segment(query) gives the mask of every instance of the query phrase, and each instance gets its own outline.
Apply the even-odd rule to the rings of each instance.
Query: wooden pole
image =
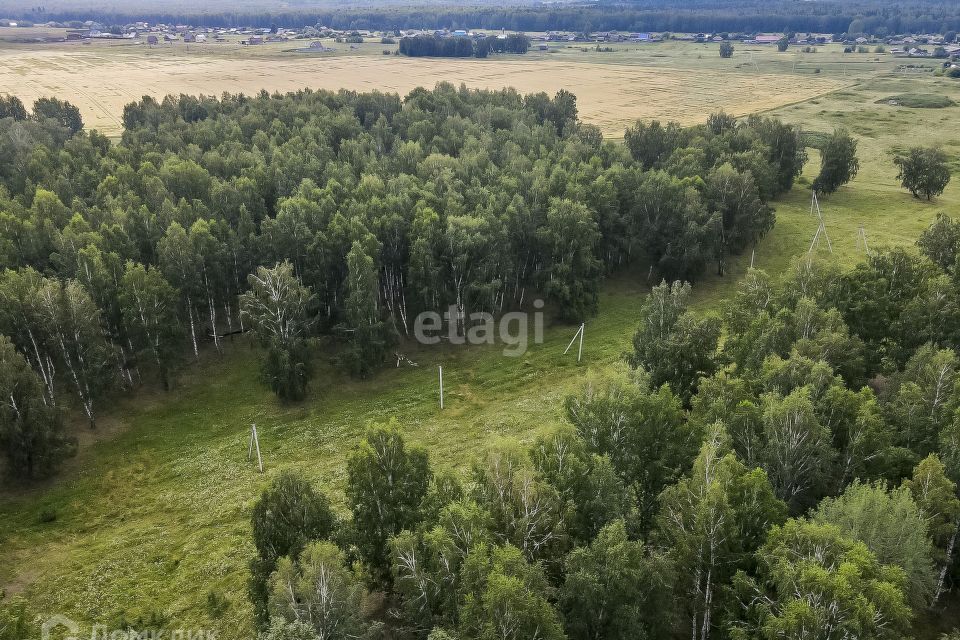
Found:
[[[832,254],[832,243],[829,238],[825,225],[825,223],[816,194],[814,190],[811,203],[811,213],[815,210],[819,221],[819,225],[810,248],[808,254],[812,253],[813,248],[819,239],[821,234],[826,239],[830,253]]]
[[[573,344],[581,333],[582,332],[583,324],[581,326],[572,338],[567,347],[563,353],[565,355],[568,353]]]
[[[812,255],[813,250],[816,245],[820,235],[822,226],[818,226],[815,233],[810,246],[808,250],[808,255]]]
[[[263,466],[257,431],[255,422],[252,425],[252,443],[255,445],[257,456],[258,465],[260,473],[263,473]]]
[[[442,366],[439,366],[439,389],[440,397],[439,399],[440,409],[444,409],[443,390],[443,381]]]
[[[582,323],[579,333],[580,333],[580,340],[578,352],[578,362],[580,362],[582,357],[582,352],[584,333],[585,323]]]

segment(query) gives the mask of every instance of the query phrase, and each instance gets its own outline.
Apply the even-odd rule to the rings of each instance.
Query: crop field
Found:
[[[43,95],[65,96],[80,107],[86,125],[110,135],[120,134],[122,106],[145,95],[247,93],[297,90],[302,88],[394,91],[403,95],[418,86],[431,87],[442,80],[475,88],[514,87],[523,92],[574,90],[582,118],[601,127],[606,135],[620,136],[627,125],[639,118],[673,120],[686,124],[702,122],[710,112],[720,108],[739,116],[809,99],[851,84],[855,76],[836,67],[816,74],[812,63],[792,54],[779,57],[771,50],[744,51],[728,60],[720,60],[714,45],[616,45],[613,52],[598,52],[561,44],[546,52],[478,59],[414,59],[383,55],[383,50],[396,48],[368,42],[355,49],[329,41],[332,53],[297,53],[294,48],[308,46],[306,41],[248,47],[232,42],[213,44],[134,45],[127,43],[62,43],[43,47],[9,46],[0,49],[0,92],[19,96],[26,104]],[[823,66],[839,55],[823,53]]]
[[[630,343],[646,282],[645,273],[620,273],[605,285],[598,316],[587,323],[583,363],[561,353],[576,328],[557,324],[522,358],[504,358],[496,347],[400,347],[418,366],[390,364],[370,381],[353,381],[319,358],[317,381],[305,403],[285,407],[257,380],[255,351],[245,339],[228,345],[222,359],[210,352],[180,375],[176,394],[145,390],[122,402],[93,435],[78,423],[82,447],[57,478],[26,493],[0,494],[0,592],[29,595],[37,614],[64,613],[84,621],[165,619],[187,628],[216,628],[222,640],[251,638],[251,612],[246,593],[247,561],[253,554],[248,513],[258,493],[280,470],[294,468],[325,489],[339,507],[343,507],[344,458],[368,423],[396,417],[411,441],[427,447],[436,466],[465,469],[487,447],[504,442],[523,444],[563,421],[562,399],[592,378],[616,372]],[[479,87],[513,86],[524,92],[565,88],[577,94],[581,117],[616,137],[635,118],[675,119],[690,125],[721,108],[736,115],[765,111],[817,133],[845,125],[858,139],[861,168],[857,179],[821,202],[833,248],[816,247],[816,258],[850,265],[864,256],[856,234],[862,224],[871,250],[886,245],[910,245],[940,210],[960,215],[960,177],[933,203],[914,199],[899,187],[892,153],[906,144],[941,144],[960,173],[960,106],[920,110],[891,103],[886,97],[920,93],[945,96],[960,104],[960,83],[928,74],[897,75],[894,61],[872,54],[844,55],[833,49],[814,54],[739,49],[732,60],[719,60],[715,45],[668,44],[602,54],[566,48],[520,60],[417,60],[382,55],[379,43],[350,54],[301,56],[267,46],[255,52],[231,44],[207,54],[180,47],[160,49],[73,44],[39,49],[16,45],[0,49],[0,90],[26,99],[53,94],[79,104],[88,125],[117,135],[122,105],[144,94],[245,92],[310,88],[404,91],[444,80]],[[778,274],[807,251],[817,223],[809,214],[810,184],[820,161],[812,148],[810,161],[794,190],[776,203],[777,225],[756,249],[755,266]],[[725,278],[708,276],[694,287],[699,308],[717,311],[751,261],[750,251],[733,261]],[[266,468],[263,476],[246,459],[246,439],[251,421],[258,424]],[[436,365],[445,367],[446,409],[437,408]],[[207,607],[222,597],[227,606]]]

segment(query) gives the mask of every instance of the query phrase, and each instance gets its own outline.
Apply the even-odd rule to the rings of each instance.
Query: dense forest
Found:
[[[251,329],[265,348],[262,377],[282,399],[301,399],[311,376],[311,346],[319,335],[339,341],[336,360],[353,375],[367,376],[380,364],[390,343],[410,335],[413,318],[422,311],[452,312],[453,332],[462,336],[476,317],[532,308],[535,296],[544,296],[554,317],[578,322],[595,312],[602,275],[634,261],[646,264],[654,277],[693,279],[712,263],[722,272],[726,257],[750,246],[774,224],[769,199],[790,188],[806,158],[798,131],[773,119],[713,116],[707,125],[691,128],[639,123],[626,132],[626,145],[603,141],[598,129],[578,122],[575,96],[569,93],[521,95],[512,90],[484,92],[442,84],[432,91],[417,89],[407,96],[306,91],[284,95],[146,98],[125,108],[123,140],[114,145],[100,134],[84,131],[75,106],[48,98],[35,103],[32,115],[14,98],[0,103],[0,265],[0,325],[7,367],[18,372],[7,385],[22,396],[4,416],[3,444],[10,472],[21,479],[43,474],[68,449],[57,417],[64,402],[83,411],[93,428],[101,401],[153,379],[169,389],[179,363],[223,350],[225,337]]]
[[[711,32],[735,32],[782,31],[887,35],[902,33],[941,33],[960,30],[960,9],[953,3],[924,0],[867,0],[808,2],[785,0],[734,0],[726,2],[688,2],[681,0],[659,0],[654,2],[623,2],[554,4],[548,7],[533,4],[503,5],[490,3],[467,6],[439,3],[427,6],[410,5],[376,6],[362,5],[319,9],[266,6],[247,11],[215,3],[202,12],[189,8],[167,11],[127,4],[120,8],[99,8],[101,3],[94,2],[84,9],[53,8],[48,11],[41,5],[8,16],[38,21],[95,20],[107,25],[128,23],[136,20],[203,26],[297,27],[316,24],[339,29],[474,29],[526,31],[564,30],[578,32],[604,31]]]
[[[421,35],[401,38],[399,42],[399,54],[412,57],[472,57],[485,58],[491,53],[501,53],[524,54],[528,52],[530,45],[530,39],[524,34],[510,34],[503,38],[482,38],[476,39],[464,37],[441,37],[433,35]]]
[[[405,444],[399,421],[372,426],[347,461],[346,493],[351,517],[338,520],[324,494],[293,473],[280,475],[254,506],[250,594],[264,640],[368,637],[484,640],[681,638],[747,640],[852,638],[902,640],[955,603],[960,471],[960,286],[960,224],[944,216],[919,239],[920,253],[899,249],[877,252],[849,272],[801,258],[778,282],[751,268],[719,315],[698,315],[687,308],[691,285],[679,281],[655,287],[643,306],[627,371],[592,380],[565,404],[568,425],[524,447],[496,448],[472,463],[464,474],[434,469],[426,451]]]

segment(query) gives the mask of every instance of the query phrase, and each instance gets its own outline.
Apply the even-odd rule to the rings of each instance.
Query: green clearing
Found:
[[[175,628],[214,628],[223,640],[250,638],[250,610],[246,598],[246,564],[253,551],[249,538],[248,512],[259,491],[280,470],[293,467],[318,484],[341,506],[345,456],[367,423],[396,417],[412,441],[428,447],[435,466],[465,468],[486,448],[501,442],[525,442],[562,421],[562,399],[591,376],[610,374],[620,367],[619,356],[629,347],[642,294],[649,285],[644,271],[618,274],[604,288],[599,315],[587,324],[583,363],[561,353],[576,328],[551,325],[544,341],[521,358],[504,358],[498,348],[399,348],[420,366],[385,367],[372,381],[353,381],[335,372],[328,364],[329,346],[318,349],[318,379],[308,399],[298,406],[281,406],[256,378],[256,353],[243,339],[229,345],[223,359],[210,352],[182,372],[176,392],[168,396],[149,388],[121,401],[93,436],[80,427],[81,452],[51,483],[24,493],[8,493],[0,498],[0,590],[28,596],[37,615],[61,613],[90,624],[155,617]],[[942,144],[956,166],[960,151],[960,107],[918,110],[876,103],[891,94],[932,93],[960,101],[960,82],[933,76],[866,74],[847,89],[769,112],[815,133],[845,125],[858,138],[861,170],[855,181],[821,202],[836,259],[847,266],[858,260],[857,229],[863,224],[871,249],[894,244],[909,245],[940,210],[960,215],[960,175],[934,203],[916,200],[898,186],[892,153],[916,144]],[[777,227],[756,249],[755,266],[777,274],[806,252],[817,223],[809,214],[809,185],[819,166],[814,150],[801,182],[777,204]],[[727,277],[707,276],[694,287],[701,309],[717,309],[750,263],[749,252],[731,263]],[[266,467],[264,476],[246,458],[246,440],[250,422],[258,424]],[[446,410],[437,408],[436,365],[445,366]],[[223,614],[209,612],[205,602],[212,591],[227,599]],[[53,522],[41,522],[41,513],[55,511]],[[828,259],[825,243],[817,254]]]
[[[956,103],[946,96],[934,94],[918,93],[908,93],[886,97],[878,101],[879,104],[888,104],[892,106],[900,106],[910,108],[944,108],[956,105]]]

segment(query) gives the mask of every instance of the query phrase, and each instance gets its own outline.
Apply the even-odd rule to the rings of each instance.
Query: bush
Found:
[[[52,508],[44,508],[39,512],[38,517],[38,522],[42,524],[48,523],[56,521],[58,515],[56,510]]]
[[[262,365],[261,374],[264,381],[279,398],[288,401],[295,401],[302,400],[305,396],[312,371],[309,360],[309,351],[304,340],[289,346],[283,344],[275,340],[268,349],[266,358]]]
[[[210,590],[207,595],[206,604],[207,611],[211,618],[219,618],[225,613],[229,606],[229,603],[225,596],[216,591]]]

